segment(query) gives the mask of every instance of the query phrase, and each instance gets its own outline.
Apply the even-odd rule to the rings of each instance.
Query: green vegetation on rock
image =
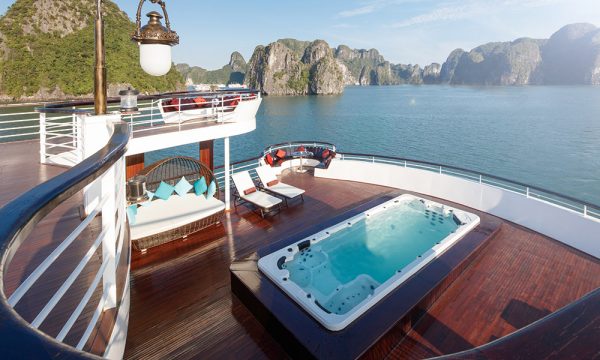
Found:
[[[55,1],[27,0],[17,0],[0,20],[0,94],[17,99],[27,97],[40,99],[89,95],[93,92],[94,50],[94,29],[95,7],[92,1],[74,0]],[[181,76],[174,68],[166,76],[156,77],[145,74],[139,65],[139,53],[136,44],[129,39],[136,25],[112,2],[104,1],[105,25],[105,37],[108,83],[117,86],[128,84],[143,92],[149,93],[176,90],[184,82]]]

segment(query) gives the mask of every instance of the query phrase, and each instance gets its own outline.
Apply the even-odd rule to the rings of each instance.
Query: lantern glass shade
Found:
[[[126,90],[119,91],[120,101],[120,112],[138,112],[137,98],[139,94],[139,91],[130,88]]]
[[[150,75],[155,76],[161,76],[165,75],[170,71],[172,63],[171,52],[171,46],[163,44],[142,44],[140,46],[140,64],[143,70]]]

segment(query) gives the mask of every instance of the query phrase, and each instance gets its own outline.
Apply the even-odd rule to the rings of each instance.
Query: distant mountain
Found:
[[[185,64],[177,66],[186,77],[198,82],[208,83],[215,82],[222,83],[235,82],[242,77],[247,85],[261,90],[266,95],[337,94],[343,92],[344,85],[364,85],[431,84],[446,83],[458,85],[544,85],[577,84],[600,85],[600,29],[590,24],[572,24],[564,27],[547,39],[522,38],[511,42],[498,42],[481,45],[468,52],[461,49],[454,50],[443,64],[435,63],[424,66],[389,63],[376,49],[352,49],[342,44],[333,50],[324,40],[302,41],[291,39],[281,39],[266,46],[258,45],[245,69],[241,61],[237,71],[240,77],[232,81],[232,61],[222,69],[210,72],[200,68],[191,68]],[[240,58],[239,53],[233,54]]]
[[[229,63],[218,70],[207,70],[203,68],[195,66],[193,67],[184,63],[176,65],[176,69],[182,74],[186,81],[196,84],[224,84],[237,83],[242,84],[244,81],[246,69],[246,61],[238,51],[231,54]]]
[[[564,27],[551,36],[549,40],[539,40],[524,38],[511,42],[489,43],[478,47],[468,52],[458,49],[451,53],[442,69],[441,80],[453,84],[482,85],[600,85],[600,29],[590,24],[572,24]]]
[[[52,1],[44,0],[17,0],[0,19],[0,99],[7,101],[16,100],[38,100],[61,99],[82,96],[88,97],[93,91],[94,35],[95,1],[71,0]],[[153,77],[145,74],[139,65],[137,45],[129,39],[136,25],[112,1],[104,1],[106,29],[106,51],[108,74],[111,95],[115,95],[123,87],[130,85],[144,92],[174,91],[184,83],[179,73],[174,69],[164,77]]]

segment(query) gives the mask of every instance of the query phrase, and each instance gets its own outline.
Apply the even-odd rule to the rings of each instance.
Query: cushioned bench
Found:
[[[135,221],[130,221],[130,231],[133,247],[137,250],[143,250],[185,237],[212,225],[220,223],[224,214],[225,204],[220,200],[218,184],[215,179],[213,173],[204,165],[196,159],[185,157],[174,157],[152,164],[138,174],[146,176],[146,189],[154,194],[162,182],[172,186],[176,185],[184,178],[191,185],[204,178],[206,188],[214,182],[214,195],[209,195],[207,188],[199,196],[193,187],[181,195],[174,193],[165,200],[156,197],[138,207],[135,216]]]
[[[300,146],[293,149],[293,151],[307,151],[312,153],[313,157],[304,157],[303,160],[304,166],[306,166],[326,169],[331,161],[336,155],[335,151],[324,147]],[[264,163],[273,167],[280,167],[284,162],[299,158],[290,155],[291,151],[284,149],[278,149],[266,154],[263,158]]]

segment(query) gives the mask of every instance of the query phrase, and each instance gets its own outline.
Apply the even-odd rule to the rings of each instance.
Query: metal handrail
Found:
[[[537,200],[546,202],[554,206],[578,212],[590,218],[600,219],[600,205],[539,187],[482,172],[475,171],[464,168],[427,161],[418,160],[410,158],[396,157],[391,156],[344,152],[338,154],[342,160],[355,160],[374,163],[380,162],[394,165],[412,168],[416,168],[462,178],[470,181],[477,182],[517,193]],[[294,146],[301,143],[335,145],[321,142],[302,141],[304,142],[290,142],[277,144],[264,149],[268,152],[279,146]],[[259,161],[262,157],[262,155],[256,158],[248,158],[231,164],[232,168],[239,164]],[[216,166],[215,171],[224,167],[222,166]],[[215,174],[220,174],[220,172],[215,172]]]
[[[0,225],[0,347],[3,351],[3,356],[10,358],[40,358],[57,357],[78,359],[82,358],[99,359],[96,356],[73,348],[43,333],[24,320],[9,304],[4,290],[3,281],[11,261],[17,250],[39,222],[55,208],[78,192],[98,179],[108,170],[124,157],[129,139],[129,129],[125,123],[115,124],[115,130],[107,145],[99,151],[73,168],[30,190],[0,209],[0,216],[3,220]]]
[[[502,177],[482,172],[475,171],[455,166],[446,165],[437,163],[406,158],[358,153],[342,153],[341,159],[375,162],[382,159],[405,162],[407,167],[414,167],[412,165],[425,170],[442,173],[447,172],[453,176],[452,172],[458,171],[466,173],[461,176],[470,175],[471,182],[476,180],[473,178],[479,178],[481,183],[483,183],[534,198],[540,197],[540,201],[545,201],[555,206],[566,208],[573,210],[575,205],[567,203],[570,202],[579,205],[584,215],[589,216],[592,214],[600,213],[600,205],[594,204],[577,198],[562,194],[536,186],[529,185],[521,182],[515,181]],[[556,197],[552,198],[544,194]],[[517,191],[522,189],[522,192]]]

